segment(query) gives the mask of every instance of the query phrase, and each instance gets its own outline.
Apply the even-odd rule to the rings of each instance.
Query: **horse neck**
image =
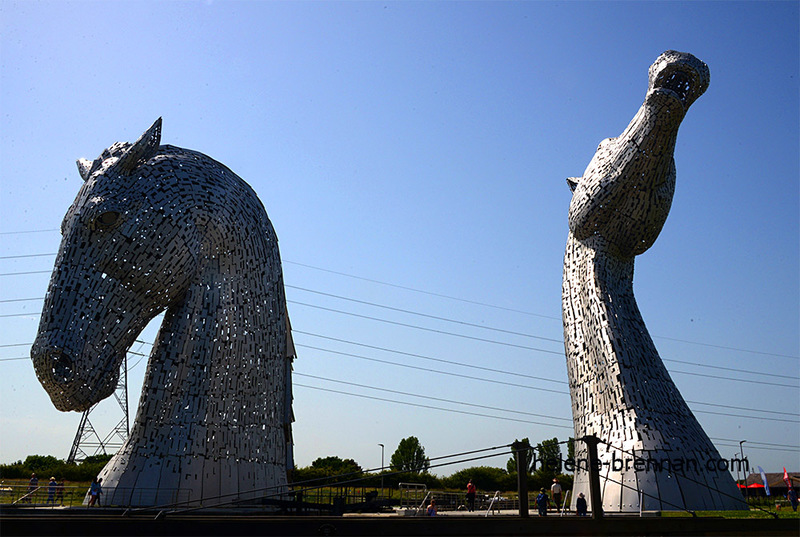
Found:
[[[165,427],[183,426],[201,419],[204,424],[227,423],[240,426],[263,425],[266,414],[280,414],[283,403],[280,397],[285,381],[286,317],[280,261],[271,262],[266,255],[258,266],[250,266],[240,258],[225,256],[225,262],[211,257],[188,289],[180,302],[167,310],[150,359],[137,418],[137,425],[160,420]]]
[[[610,247],[602,236],[596,235],[580,242],[570,232],[565,255],[563,285],[563,318],[565,330],[565,340],[573,341],[577,337],[595,339],[594,343],[627,340],[635,334],[644,337],[647,349],[655,352],[655,348],[644,324],[633,293],[634,258],[620,258],[609,253]],[[603,344],[593,347],[600,350],[598,358],[606,362],[618,360],[613,346]],[[570,327],[581,330],[581,334],[567,333]],[[620,323],[621,315],[626,322]]]
[[[718,459],[719,454],[689,408],[667,371],[646,328],[633,296],[633,258],[621,260],[610,255],[604,247],[602,237],[580,242],[570,234],[565,255],[563,298],[564,339],[576,438],[592,434],[615,441],[625,439],[633,441],[626,449],[661,450],[691,450]],[[693,438],[685,447],[680,439]]]
[[[608,246],[602,236],[594,236],[580,242],[570,234],[565,255],[563,286],[563,315],[565,350],[567,355],[569,381],[573,397],[573,412],[592,407],[599,413],[612,412],[622,406],[627,406],[639,397],[630,392],[639,389],[636,382],[628,383],[627,377],[639,371],[666,371],[645,325],[633,294],[634,258],[618,258],[608,253]],[[581,387],[591,385],[592,403],[588,405],[581,399],[587,396]]]

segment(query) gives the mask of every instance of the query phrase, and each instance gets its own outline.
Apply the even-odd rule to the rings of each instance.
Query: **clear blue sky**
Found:
[[[132,2],[2,2],[0,10],[0,359],[0,463],[35,453],[67,458],[80,415],[55,411],[25,356],[34,337],[54,256],[59,244],[58,224],[81,184],[74,160],[95,157],[115,141],[134,141],[159,115],[164,119],[162,142],[199,150],[228,165],[257,190],[280,237],[290,312],[299,354],[295,367],[296,460],[301,466],[328,455],[353,458],[365,468],[380,466],[380,443],[386,444],[386,461],[404,436],[417,435],[431,457],[508,443],[519,437],[565,439],[572,434],[560,319],[561,276],[570,194],[564,178],[581,174],[602,139],[620,134],[644,99],[649,64],[665,49],[691,52],[710,65],[711,87],[692,107],[680,130],[676,152],[677,190],[670,216],[655,246],[636,260],[635,292],[646,323],[676,383],[724,457],[733,456],[741,439],[750,461],[772,471],[800,468],[800,292],[798,2]],[[107,400],[95,411],[94,424],[104,432],[116,423],[115,403]],[[130,395],[134,412],[146,363],[132,355]],[[318,388],[437,407],[425,408],[331,392]],[[441,320],[338,298],[342,297],[456,321]],[[424,327],[435,332],[376,321],[372,317]],[[149,327],[142,338],[152,342],[156,327]],[[504,344],[451,336],[451,332]],[[505,466],[504,456],[485,464]],[[320,307],[364,315],[357,318]],[[434,470],[444,476],[456,467]]]

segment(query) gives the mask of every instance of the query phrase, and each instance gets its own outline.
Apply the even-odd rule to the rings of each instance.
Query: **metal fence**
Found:
[[[89,506],[89,489],[85,486],[51,486],[47,484],[41,486],[0,484],[0,504],[26,507],[47,508]],[[111,507],[125,507],[147,505],[166,505],[184,503],[190,503],[192,499],[186,491],[180,491],[160,488],[144,488],[126,489],[118,487],[116,488],[103,489],[96,506]]]
[[[376,487],[343,487],[331,486],[302,489],[293,488],[278,497],[263,492],[235,495],[222,498],[192,498],[189,492],[162,488],[103,488],[99,500],[95,506],[89,506],[89,489],[86,485],[53,487],[48,484],[33,487],[27,484],[0,484],[0,505],[13,505],[19,507],[49,509],[64,507],[119,507],[123,508],[148,506],[197,507],[259,507],[263,499],[296,502],[292,510],[302,507],[306,510],[335,513],[385,510],[399,507],[403,514],[414,516],[424,516],[431,501],[435,500],[438,512],[466,511],[465,493],[448,491],[430,490],[423,484],[401,483],[397,491],[386,490],[392,497],[381,496]],[[516,495],[501,496],[499,492],[494,494],[480,493],[476,496],[475,513],[488,515],[500,511],[519,510],[519,501]]]

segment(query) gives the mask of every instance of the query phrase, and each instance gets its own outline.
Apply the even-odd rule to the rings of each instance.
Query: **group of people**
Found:
[[[55,476],[52,476],[49,481],[47,487],[47,499],[46,503],[49,505],[63,505],[64,485],[63,478],[59,481],[56,480]],[[32,472],[27,492],[21,501],[25,503],[31,503],[34,495],[40,488],[38,478],[36,474]]]
[[[64,483],[63,478],[59,483],[55,477],[51,477],[47,489],[48,494],[47,504],[56,504],[63,505]],[[100,497],[102,493],[102,478],[94,478],[90,486],[88,506],[100,506]],[[541,488],[535,500],[539,516],[546,516],[550,503],[550,499],[545,488]],[[475,510],[475,501],[477,490],[471,478],[466,486],[466,509],[471,512]],[[562,503],[562,488],[557,478],[554,478],[550,490],[554,504],[558,510]],[[579,493],[576,503],[576,516],[587,516],[588,509],[587,502],[583,493]],[[28,492],[22,500],[30,504],[32,495],[39,489],[37,475],[33,473],[29,482]],[[796,512],[798,505],[798,498],[794,489],[790,488],[787,495],[792,507]],[[438,511],[435,499],[431,499],[427,509],[427,516],[435,516]]]
[[[558,510],[561,508],[562,502],[563,490],[557,478],[554,478],[550,490],[551,497],[549,496],[546,489],[542,488],[536,498],[535,501],[540,516],[546,516],[552,496],[552,501]],[[475,499],[477,490],[471,478],[466,486],[466,507],[468,511],[475,511]],[[580,493],[576,501],[576,514],[579,516],[586,516],[588,511],[587,502],[583,493]],[[435,500],[432,500],[428,510],[428,515],[433,517],[436,513]]]
[[[102,478],[94,478],[90,485],[89,494],[89,498],[88,507],[96,506],[100,507],[100,498],[102,491]]]
[[[52,475],[47,485],[47,496],[46,505],[63,505],[64,498],[65,484],[63,478],[57,481]],[[93,478],[88,494],[89,494],[88,506],[100,506],[100,498],[102,491],[102,478]],[[37,475],[32,472],[27,491],[21,500],[24,503],[31,503],[35,493],[40,489]]]
[[[539,516],[546,516],[550,503],[550,499],[545,488],[541,488],[535,500]],[[562,500],[563,490],[557,478],[554,478],[550,490],[553,504],[559,511],[562,507]],[[587,503],[583,493],[580,493],[576,501],[576,514],[579,516],[586,516],[588,509]]]
[[[63,479],[57,481],[55,477],[52,475],[48,483],[48,493],[47,504],[55,505],[56,503],[59,505],[63,505],[63,501],[64,491],[65,487]]]

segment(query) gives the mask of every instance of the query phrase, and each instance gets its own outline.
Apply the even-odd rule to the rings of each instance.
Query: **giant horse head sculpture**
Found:
[[[259,487],[285,484],[287,464],[291,466],[291,342],[277,238],[262,205],[251,188],[225,166],[200,153],[160,143],[160,119],[135,144],[115,143],[93,161],[77,161],[83,184],[62,223],[62,240],[31,354],[37,375],[57,409],[83,411],[115,392],[122,359],[146,324],[162,311],[166,313],[150,358],[137,416],[128,442],[104,470],[106,488],[132,489],[156,482],[162,491],[188,493],[195,499],[225,490],[244,492]],[[224,473],[232,476],[224,484],[219,481]]]
[[[664,226],[672,203],[676,178],[674,151],[679,128],[690,106],[708,88],[710,77],[707,65],[689,53],[668,51],[659,56],[649,69],[649,82],[644,102],[621,136],[602,141],[581,178],[567,179],[573,194],[569,209],[569,232],[564,259],[562,310],[565,348],[576,439],[599,438],[598,457],[603,466],[600,488],[593,499],[605,511],[636,512],[643,508],[661,510],[688,509],[739,509],[744,507],[730,474],[713,466],[721,457],[673,383],[647,330],[633,294],[634,259],[652,246]],[[578,466],[575,473],[573,507],[578,492],[592,495],[588,468]],[[576,444],[576,457],[585,461],[589,449],[583,441]],[[640,466],[641,461],[659,461],[658,466]]]
[[[62,242],[46,297],[38,335],[32,349],[32,357],[38,377],[57,409],[83,411],[112,394],[117,385],[122,359],[141,331],[151,319],[181,298],[199,265],[199,241],[201,236],[196,223],[180,219],[181,208],[164,206],[164,200],[154,200],[153,195],[161,195],[169,182],[178,183],[177,176],[159,175],[160,188],[154,184],[155,175],[134,172],[144,164],[150,172],[170,157],[163,154],[155,158],[159,148],[161,122],[160,118],[135,144],[115,143],[93,162],[82,159],[77,163],[84,183],[61,224]],[[181,197],[183,204],[191,200]]]

